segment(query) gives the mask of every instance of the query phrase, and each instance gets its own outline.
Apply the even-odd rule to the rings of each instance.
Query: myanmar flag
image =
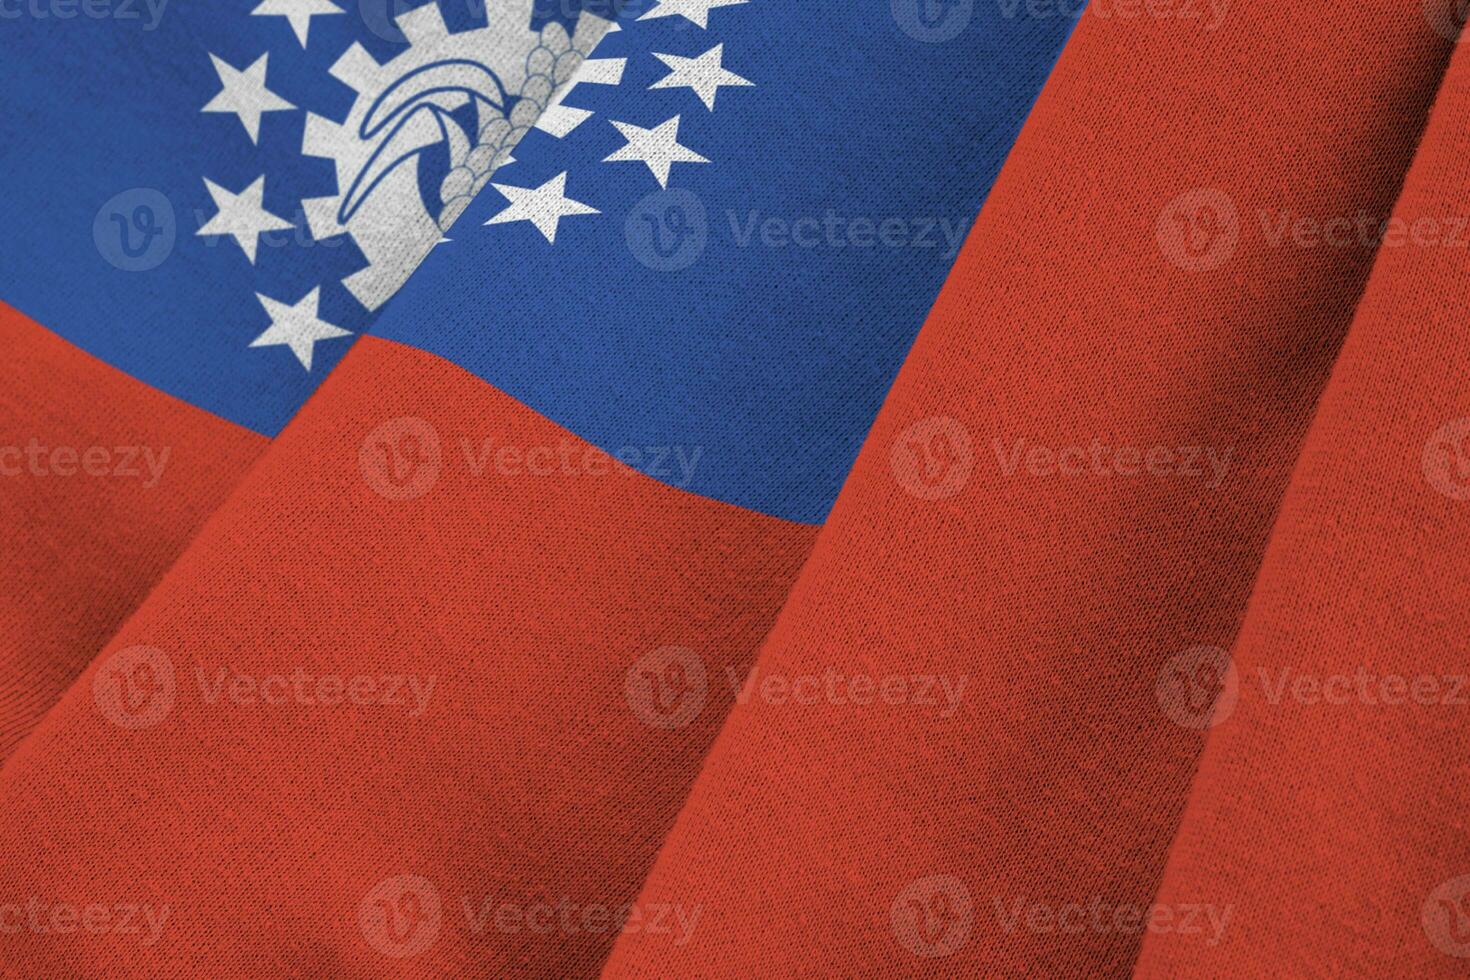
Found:
[[[1457,977],[1470,965],[1470,562],[1470,359],[1460,311],[1470,293],[1470,62],[1450,0],[1238,6],[1222,0],[328,0],[0,0],[6,93],[0,106],[0,733],[0,977]]]

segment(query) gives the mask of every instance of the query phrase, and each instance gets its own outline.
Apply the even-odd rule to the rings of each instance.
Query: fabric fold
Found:
[[[95,934],[0,933],[0,956],[27,973],[137,973],[568,976],[595,974],[620,931],[697,928],[679,909],[641,909],[633,899],[737,691],[728,680],[765,638],[871,422],[1073,21],[975,6],[958,19],[920,5],[749,2],[643,4],[571,77],[585,80],[555,106],[556,131],[527,132],[506,165],[276,440],[120,632],[0,771],[0,894],[35,897],[39,915],[86,906],[145,906],[162,925],[146,942]]]
[[[1386,226],[1372,275],[1302,451],[1238,640],[1223,668],[1206,746],[1157,900],[1165,906],[1207,906],[1229,912],[1229,927],[1212,943],[1169,932],[1147,936],[1136,974],[1143,977],[1247,975],[1463,977],[1470,952],[1470,852],[1466,846],[1467,635],[1470,631],[1463,532],[1470,483],[1463,309],[1470,258],[1464,195],[1469,184],[1470,58],[1462,45],[1456,51],[1400,197]]]
[[[1236,635],[1292,465],[1372,264],[1376,242],[1340,232],[1389,214],[1451,50],[1412,4],[1378,4],[1345,21],[1334,3],[1233,10],[1216,32],[1085,14],[1032,114],[759,657],[637,901],[699,913],[691,935],[622,934],[603,976],[1110,976],[1127,974],[1149,929],[1170,928],[1198,940],[1231,923],[1156,906],[1154,895],[1210,718],[1209,690]]]
[[[4,14],[13,91],[0,112],[7,192],[0,204],[0,338],[10,354],[0,366],[0,516],[9,530],[0,580],[0,763],[91,661],[345,351],[510,154],[517,139],[538,122],[611,23],[577,1],[539,12],[532,0],[494,0],[447,24],[437,2],[373,16],[324,3],[290,17],[252,0],[230,0],[209,6],[105,4],[51,16],[44,5]],[[430,79],[446,123],[425,133],[426,106],[398,100],[395,122],[415,116],[415,126],[360,128],[371,108],[402,78]],[[454,129],[458,159],[426,161]],[[504,103],[464,105],[479,82]],[[370,188],[347,219],[343,197],[358,186]],[[618,3],[589,0],[585,6],[611,15]],[[451,76],[455,65],[472,65],[479,76]]]

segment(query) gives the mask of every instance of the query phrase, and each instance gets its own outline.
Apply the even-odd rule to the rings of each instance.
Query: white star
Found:
[[[258,142],[262,113],[294,109],[293,105],[266,88],[267,54],[263,54],[253,65],[243,71],[236,69],[211,52],[210,58],[224,88],[200,111],[208,113],[232,113],[237,114],[253,144]]]
[[[549,242],[554,244],[560,219],[569,216],[602,213],[596,209],[566,197],[564,192],[568,173],[564,172],[539,187],[533,189],[501,184],[491,184],[511,203],[507,208],[487,221],[486,226],[524,220],[533,223]]]
[[[749,0],[661,0],[660,5],[642,15],[638,20],[644,20],[672,16],[681,16],[703,29],[707,29],[709,12],[717,8],[746,3]]]
[[[610,120],[627,141],[627,145],[605,158],[603,162],[633,161],[645,163],[661,186],[666,188],[672,164],[677,162],[706,163],[710,161],[692,150],[678,143],[678,129],[681,117],[677,115],[651,130],[631,124]]]
[[[235,238],[251,263],[255,263],[259,235],[265,232],[290,229],[294,227],[291,223],[269,213],[263,207],[264,179],[262,175],[257,181],[238,194],[232,193],[207,179],[203,180],[219,212],[196,232],[202,236],[228,235]]]
[[[311,17],[321,15],[340,14],[345,13],[329,0],[263,0],[251,13],[256,16],[281,16],[286,18],[302,47],[306,48]]]
[[[665,63],[672,71],[669,75],[650,86],[650,90],[680,87],[689,87],[694,91],[709,110],[713,111],[718,90],[721,86],[753,86],[754,83],[725,69],[722,64],[723,44],[719,44],[702,55],[692,58],[654,52],[655,56]]]
[[[249,344],[251,348],[278,345],[288,346],[306,370],[311,371],[315,342],[350,335],[350,332],[321,320],[318,315],[320,287],[316,287],[293,306],[257,293],[257,298],[272,320],[271,326]]]

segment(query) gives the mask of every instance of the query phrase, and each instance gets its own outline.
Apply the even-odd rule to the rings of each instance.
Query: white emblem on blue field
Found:
[[[269,55],[264,54],[246,69],[238,70],[216,55],[210,54],[211,59],[223,89],[201,111],[208,113],[216,112],[237,114],[252,143],[258,143],[262,115],[267,112],[293,110],[295,106],[268,89],[266,78]]]
[[[574,84],[619,85],[623,79],[624,59],[588,59],[594,47],[615,23],[583,11],[570,31],[557,20],[532,30],[536,0],[485,0],[486,25],[451,34],[436,0],[429,1],[393,19],[406,48],[382,64],[355,42],[335,60],[328,72],[357,93],[347,117],[335,120],[307,109],[300,154],[333,161],[337,185],[335,195],[305,197],[300,206],[313,241],[349,235],[366,262],[341,283],[368,312],[381,308],[423,260],[532,127],[561,139],[586,122],[593,113],[561,104]],[[259,146],[262,115],[299,109],[267,86],[268,53],[241,69],[210,52],[220,88],[202,107],[204,113],[234,115],[252,143]],[[264,208],[263,177],[238,193],[205,177],[217,213],[202,222],[198,235],[233,237],[253,267],[260,235],[295,227]],[[315,318],[319,289],[300,300],[311,312],[266,298],[278,288],[260,281],[257,294],[274,322],[250,347],[285,344],[308,371],[314,343],[351,333]],[[254,17],[282,18],[291,30],[278,32],[287,46],[307,48],[312,18],[346,12],[330,0],[263,0],[250,11]]]
[[[569,216],[601,214],[598,210],[580,202],[568,198],[565,193],[567,173],[563,172],[537,188],[524,188],[502,184],[491,185],[510,201],[510,206],[490,219],[486,224],[498,224],[524,220],[530,222],[539,230],[549,243],[554,244],[560,220]]]
[[[642,163],[661,190],[638,202],[628,220],[630,246],[644,264],[667,272],[690,265],[687,233],[703,226],[704,214],[692,215],[688,193],[671,191],[669,185],[675,164],[711,164],[693,139],[681,135],[682,113],[676,113],[651,128],[611,118],[607,119],[626,143],[602,159],[603,163]],[[755,83],[724,66],[725,46],[721,41],[694,58],[649,50],[668,72],[648,86],[648,91],[688,89],[705,111],[695,111],[696,117],[714,113],[721,88],[752,88]],[[510,204],[483,223],[490,226],[528,220],[554,245],[561,218],[601,213],[598,209],[567,196],[565,172],[538,188],[528,188],[496,183],[492,185]],[[636,18],[639,24],[677,16],[702,30],[709,31],[710,11],[744,6],[750,0],[659,0],[658,4]],[[651,234],[645,226],[654,225],[652,242],[635,244],[631,238]],[[572,80],[572,85],[585,80],[590,62]],[[668,246],[663,240],[672,237],[679,240]]]
[[[311,18],[315,16],[338,14],[345,13],[329,0],[264,0],[251,13],[256,16],[277,16],[285,18],[302,48],[307,47]]]
[[[217,209],[217,213],[201,226],[196,234],[203,236],[231,236],[235,239],[251,264],[255,265],[259,236],[266,233],[291,229],[291,223],[266,211],[263,205],[265,190],[265,179],[263,175],[239,193],[234,193],[206,179],[204,183]]]
[[[680,16],[701,28],[707,28],[710,10],[719,8],[747,3],[749,0],[661,0],[658,6],[641,15],[640,20],[646,20],[663,17]]]
[[[316,287],[295,304],[281,302],[257,293],[257,298],[271,319],[271,326],[251,342],[250,347],[287,346],[307,371],[311,370],[315,342],[350,335],[348,331],[322,320],[318,314],[320,287]]]
[[[749,87],[754,83],[723,67],[723,44],[718,44],[702,55],[692,58],[655,52],[654,56],[663,62],[671,71],[667,76],[655,82],[649,89],[661,89],[687,87],[693,91],[710,112],[714,111],[718,90],[723,86]]]
[[[409,42],[409,49],[381,66],[360,46],[354,44],[332,68],[332,74],[360,94],[346,120],[339,124],[314,114],[307,116],[303,153],[334,160],[340,193],[302,202],[315,239],[347,232],[370,263],[343,283],[367,309],[377,309],[398,289],[534,125],[561,137],[585,120],[585,116],[558,112],[560,100],[609,23],[584,12],[571,36],[560,23],[552,22],[540,31],[507,29],[508,23],[529,23],[533,0],[512,0],[494,7],[490,26],[456,34],[449,34],[435,3],[398,16],[396,23]],[[420,192],[417,158],[426,148],[447,143],[450,167],[439,188],[440,205],[433,211]],[[623,62],[592,62],[575,80],[614,85],[621,81]],[[466,128],[457,110],[473,105],[474,124]]]
[[[676,115],[659,126],[649,129],[614,120],[609,120],[627,142],[625,146],[605,158],[603,162],[638,162],[646,164],[662,188],[666,189],[673,163],[710,163],[708,159],[678,142],[680,116]]]

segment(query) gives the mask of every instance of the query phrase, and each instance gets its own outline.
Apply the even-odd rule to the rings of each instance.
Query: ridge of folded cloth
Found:
[[[16,76],[11,97],[0,111],[0,143],[7,147],[7,193],[0,205],[0,292],[19,309],[0,308],[0,331],[13,355],[0,365],[0,516],[16,517],[0,576],[0,762],[94,657],[280,428],[442,234],[414,202],[405,167],[345,227],[322,219],[328,196],[297,205],[294,223],[276,214],[308,194],[323,151],[329,115],[339,114],[345,67],[390,54],[426,63],[444,52],[490,64],[518,89],[533,53],[565,48],[564,67],[588,53],[612,23],[575,0],[540,13],[532,0],[501,0],[464,13],[452,32],[434,3],[404,12],[400,24],[417,39],[412,53],[398,50],[408,37],[364,16],[320,21],[311,53],[286,59],[300,45],[281,24],[252,15],[248,0],[171,11],[146,30],[74,31],[59,18],[7,16]],[[216,111],[255,79],[268,122],[244,102],[238,118]],[[348,74],[364,88],[357,99],[369,105],[396,75],[389,68],[371,77]],[[546,95],[517,103],[519,130],[541,121]],[[351,156],[365,145],[343,135],[326,149]],[[591,0],[585,5],[613,16],[621,2]],[[201,112],[206,90],[228,82],[227,90]],[[247,54],[258,59],[247,72],[231,67]],[[272,83],[293,102],[264,89],[267,69]],[[269,41],[290,46],[269,60]],[[381,206],[395,192],[398,207]]]
[[[1335,3],[1237,9],[1215,33],[1084,16],[1026,125],[819,538],[636,902],[640,908],[684,909],[693,931],[625,930],[604,976],[1117,976],[1132,968],[1208,719],[1187,685],[1233,642],[1294,459],[1374,258],[1372,241],[1315,249],[1269,234],[1280,222],[1388,214],[1400,186],[1451,48],[1410,4],[1372,4],[1345,21]]]
[[[0,894],[43,897],[49,905],[150,904],[170,915],[155,943],[135,943],[123,958],[127,971],[223,975],[377,973],[412,953],[415,972],[585,974],[605,956],[606,933],[498,932],[481,908],[607,902],[638,883],[731,699],[716,671],[745,659],[766,633],[816,530],[707,500],[644,477],[437,356],[366,336],[245,479],[134,616],[0,771]],[[117,937],[0,932],[0,961],[25,976],[104,973],[119,957]],[[690,643],[715,652],[708,679],[690,673],[665,685]],[[424,924],[399,910],[434,905],[436,942],[420,955]],[[685,718],[686,686],[709,692]]]
[[[1233,653],[1215,664],[1210,684],[1220,691],[1197,776],[1157,899],[1162,907],[1211,907],[1230,924],[1213,942],[1165,931],[1147,937],[1137,972],[1142,977],[1208,977],[1233,975],[1461,977],[1470,954],[1470,796],[1466,789],[1470,720],[1465,648],[1470,631],[1470,574],[1463,531],[1470,506],[1470,400],[1463,312],[1470,289],[1470,240],[1465,203],[1470,175],[1470,50],[1457,48],[1360,305],[1303,449]]]
[[[1042,5],[638,0],[590,59],[559,24],[507,70],[544,69],[550,128],[529,130],[489,191],[459,198],[450,242],[430,215],[412,244],[425,265],[287,423],[297,390],[275,392],[269,448],[186,411],[135,434],[101,404],[53,420],[80,440],[224,446],[230,465],[192,465],[183,507],[124,497],[119,509],[159,543],[89,577],[108,597],[51,657],[55,706],[0,678],[0,741],[34,725],[0,767],[0,976],[1060,976],[1437,971],[1468,950],[1453,750],[1460,723],[1368,705],[1321,717],[1248,691],[1247,668],[1429,670],[1464,624],[1451,531],[1469,474],[1453,327],[1460,253],[1392,250],[1379,216],[1452,221],[1466,99],[1449,38],[1417,2],[1259,4],[1210,22],[1086,12],[1029,115],[1027,110],[1073,22]],[[424,97],[420,136],[446,144],[424,167],[491,149],[453,139],[486,99],[458,91],[476,73],[455,57],[399,89],[358,46],[333,72]],[[16,397],[30,406],[51,364],[107,393],[112,376],[21,317],[0,314],[22,353]],[[75,538],[96,498],[81,482],[67,489],[69,553],[100,555],[108,545]],[[450,42],[438,4],[399,17],[406,38]],[[157,584],[64,693],[88,648],[154,578]],[[1373,436],[1394,440],[1386,473],[1349,484],[1373,459]],[[959,254],[920,244],[920,221],[951,229]],[[296,331],[323,331],[314,298],[288,318]],[[1337,913],[1284,924],[1297,897]],[[1360,750],[1301,775],[1335,739]],[[1338,811],[1316,823],[1290,808],[1302,797]],[[205,396],[234,398],[184,370],[174,380]],[[1346,785],[1369,801],[1361,828],[1340,795]],[[1425,318],[1414,305],[1426,281],[1445,299]],[[490,174],[467,169],[443,187],[486,187]],[[36,502],[11,496],[0,516],[25,518]],[[1406,768],[1395,754],[1420,743],[1435,750]],[[1375,929],[1409,941],[1360,949]],[[1370,853],[1333,864],[1344,839]],[[1413,591],[1425,569],[1452,581]],[[1414,641],[1388,645],[1408,616]],[[395,169],[416,210],[421,189]]]
[[[0,304],[0,343],[8,353],[0,363],[0,520],[5,529],[5,560],[0,563],[0,762],[86,666],[151,589],[194,533],[268,444],[267,439],[137,382],[54,335],[18,312]]]
[[[24,972],[130,972],[582,976],[599,969],[738,689],[729,682],[767,634],[845,473],[1073,21],[980,8],[948,44],[886,5],[822,2],[658,6],[624,22],[580,69],[606,79],[620,59],[623,85],[574,87],[556,118],[584,118],[572,133],[528,133],[488,190],[285,429],[106,649],[0,771],[0,894],[35,896],[45,909],[144,903],[166,921],[150,939],[120,953],[115,935],[0,934],[0,955]]]

